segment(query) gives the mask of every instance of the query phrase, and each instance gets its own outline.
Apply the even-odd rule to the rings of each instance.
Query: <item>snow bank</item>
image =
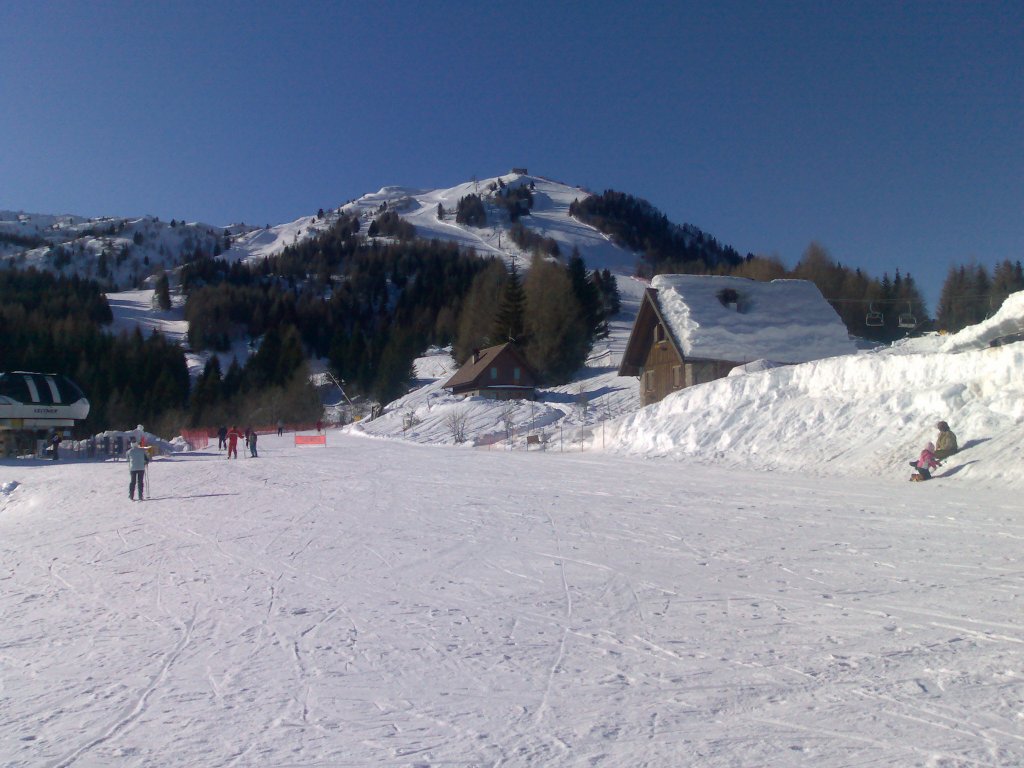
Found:
[[[1018,292],[1008,297],[993,317],[977,325],[970,327],[948,338],[943,346],[944,351],[954,353],[968,349],[988,346],[993,341],[1002,337],[1024,332],[1024,292]]]
[[[934,425],[939,419],[948,421],[965,449],[946,463],[945,475],[1024,486],[1021,462],[1024,434],[1024,343],[971,351],[956,355],[943,352],[911,355],[861,354],[823,360],[725,379],[685,390],[616,423],[610,443],[614,452],[678,458],[686,456],[758,469],[781,469],[818,474],[898,475],[907,471],[906,464],[935,433]]]
[[[353,434],[376,437],[393,437],[426,444],[475,446],[488,445],[505,440],[514,433],[523,441],[526,434],[536,432],[563,419],[564,412],[553,404],[520,400],[502,401],[478,397],[456,397],[442,387],[445,379],[440,379],[390,404],[379,418],[369,421],[357,422],[346,429]]]
[[[187,449],[187,445],[183,439],[179,437],[171,441],[165,440],[156,435],[145,430],[142,424],[131,430],[110,430],[99,433],[94,437],[99,441],[109,437],[112,441],[120,438],[125,446],[132,437],[148,446],[155,446],[160,453],[164,454],[180,452]]]

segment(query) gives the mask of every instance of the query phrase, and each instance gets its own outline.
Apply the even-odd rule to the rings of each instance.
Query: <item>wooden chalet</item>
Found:
[[[663,316],[657,300],[658,289],[648,288],[645,293],[626,347],[619,369],[619,375],[639,377],[641,406],[646,406],[659,401],[671,393],[692,385],[724,377],[737,364],[733,361],[688,359],[677,343],[669,325]]]
[[[534,400],[536,396],[537,375],[513,344],[506,343],[474,352],[461,368],[443,386],[456,395],[475,396],[501,400],[518,399]]]
[[[734,367],[760,360],[781,364],[794,364],[855,351],[842,321],[811,282],[799,280],[779,280],[768,283],[733,277],[694,275],[662,275],[655,278],[644,295],[619,368],[619,375],[639,377],[641,406],[658,402],[672,392],[727,376]]]

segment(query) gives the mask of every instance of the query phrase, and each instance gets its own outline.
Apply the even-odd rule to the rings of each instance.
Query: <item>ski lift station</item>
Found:
[[[90,405],[81,389],[67,377],[53,373],[44,373],[16,371],[12,372],[0,372],[0,455],[9,455],[14,449],[19,436],[34,437],[37,433],[62,428],[70,428],[88,416]]]

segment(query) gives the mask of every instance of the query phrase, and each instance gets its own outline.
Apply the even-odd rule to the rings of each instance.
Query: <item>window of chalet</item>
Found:
[[[497,380],[498,376],[498,371],[497,367],[491,367],[490,370],[490,377],[492,381]]]
[[[675,389],[683,388],[683,368],[680,364],[672,367],[673,387]]]
[[[653,392],[655,380],[653,371],[646,371],[644,374],[644,384],[646,392]]]
[[[521,377],[521,369],[518,367],[513,367],[513,378],[515,382],[519,382]]]
[[[658,322],[654,327],[653,331],[654,337],[654,342],[657,343],[664,342],[666,337],[665,336],[665,330],[663,326]]]

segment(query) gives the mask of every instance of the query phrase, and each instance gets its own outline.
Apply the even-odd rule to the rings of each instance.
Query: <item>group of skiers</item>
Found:
[[[929,441],[917,460],[908,462],[916,469],[915,473],[911,475],[910,480],[917,482],[931,480],[931,471],[941,466],[940,459],[944,459],[958,452],[959,448],[956,437],[945,421],[940,421],[936,424],[939,434],[934,442]]]
[[[143,502],[145,491],[145,471],[151,459],[150,455],[145,446],[138,441],[136,437],[132,436],[125,454],[130,473],[129,498],[134,501],[136,488],[138,489],[138,500]],[[226,449],[228,458],[238,458],[238,441],[243,438],[252,458],[258,458],[257,447],[258,433],[249,426],[241,433],[235,425],[230,430],[223,426],[218,429],[219,449]],[[58,443],[54,442],[54,454]],[[279,423],[279,434],[283,425]]]
[[[234,425],[230,430],[225,426],[221,426],[218,431],[218,450],[227,449],[227,458],[238,458],[238,454],[237,449],[239,440],[244,436],[245,444],[250,452],[251,457],[258,458],[257,448],[258,434],[252,427],[247,427],[244,432],[239,432],[238,427]]]

